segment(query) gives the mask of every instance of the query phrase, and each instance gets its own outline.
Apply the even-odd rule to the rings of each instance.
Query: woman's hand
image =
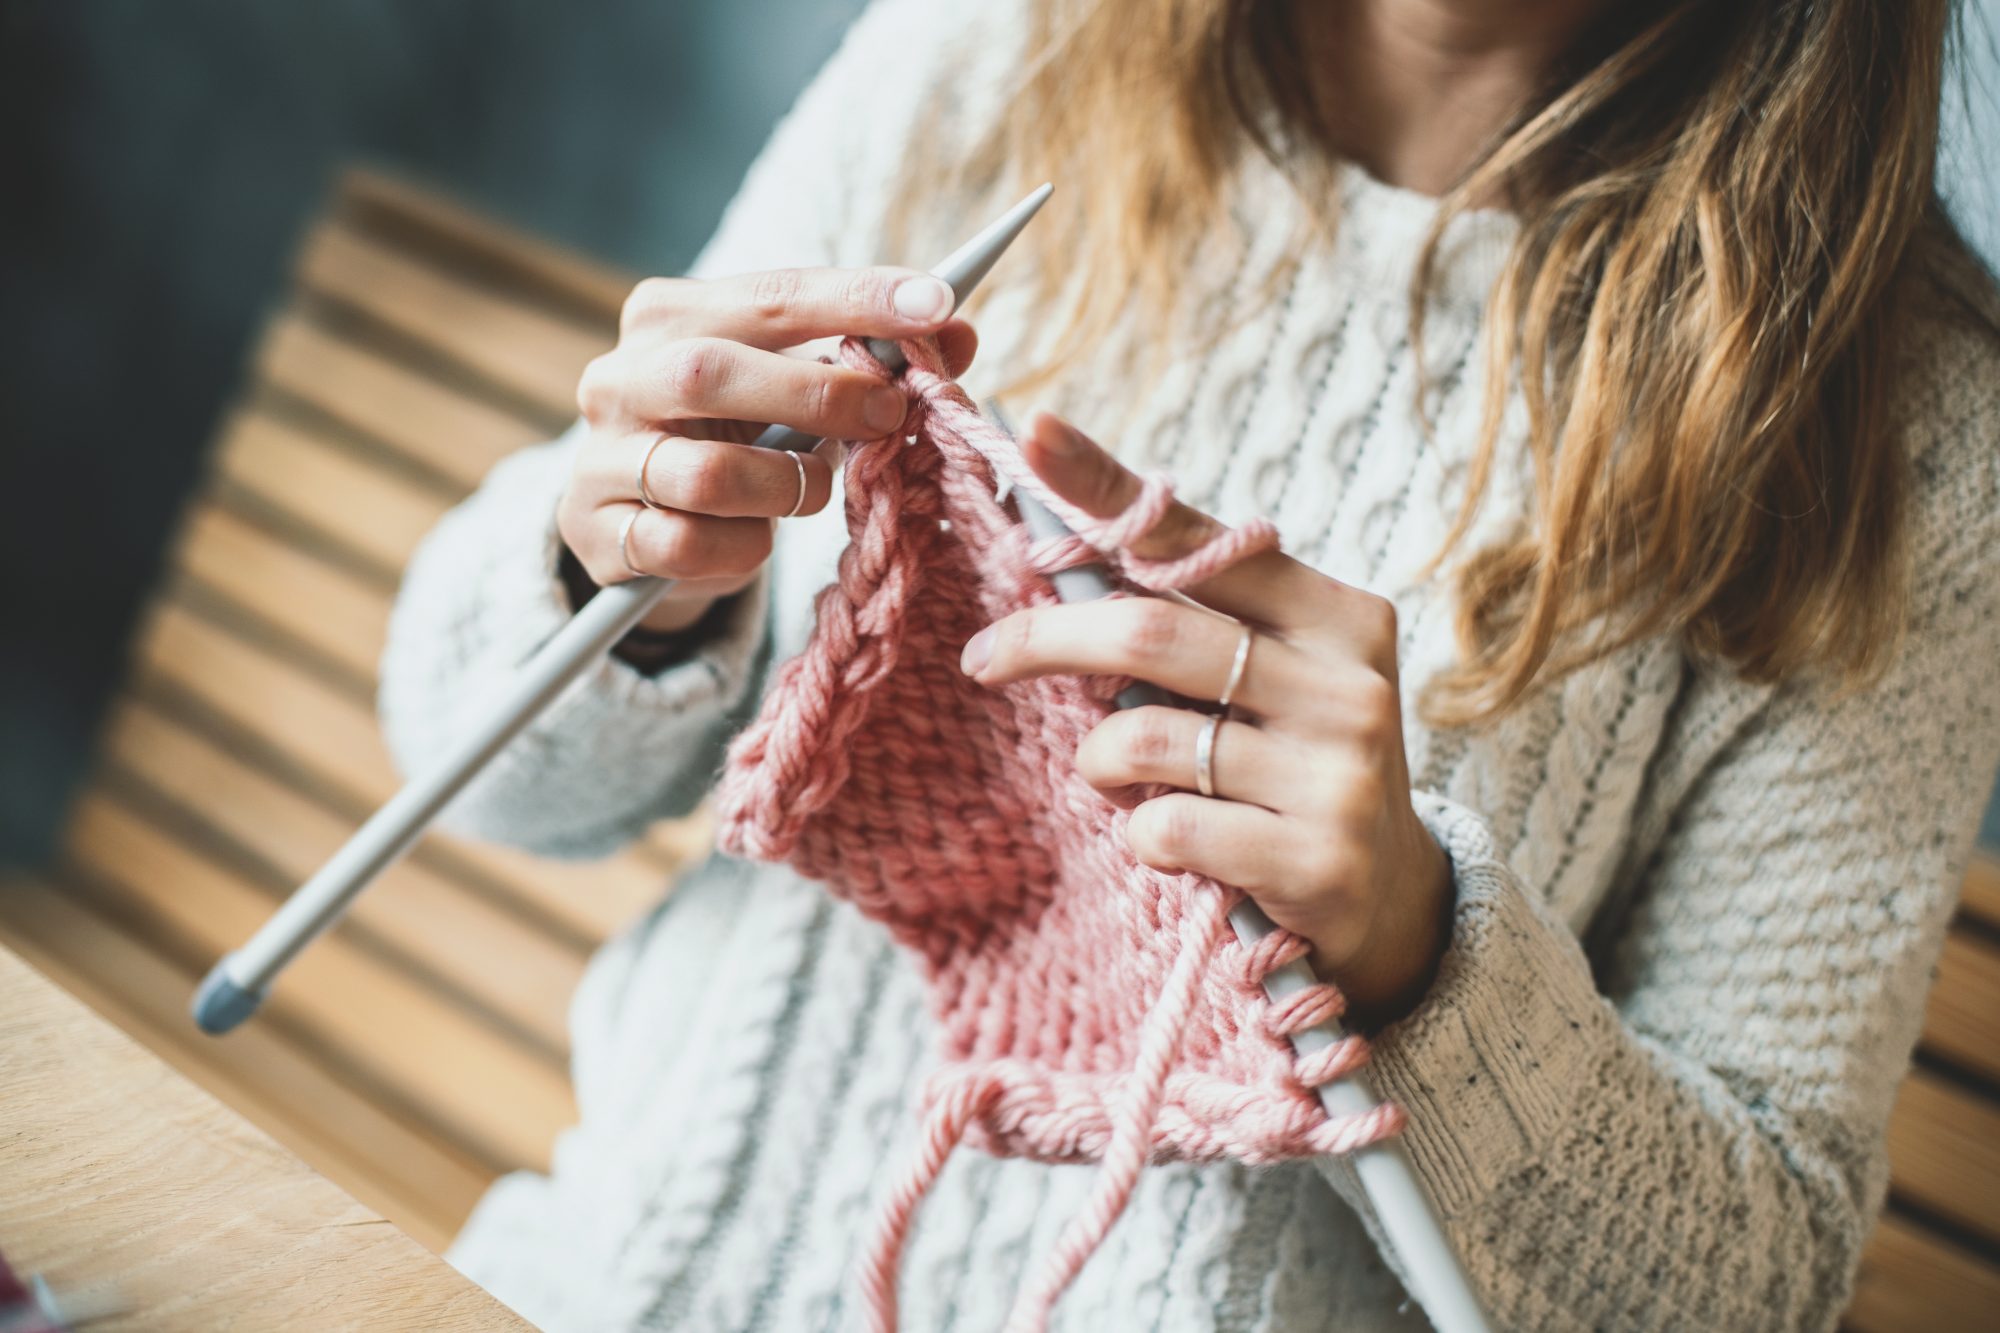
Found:
[[[1207,716],[1184,708],[1146,707],[1113,714],[1082,741],[1076,760],[1083,777],[1101,790],[1153,783],[1184,789],[1147,800],[1133,811],[1126,834],[1138,860],[1162,870],[1196,872],[1245,890],[1275,922],[1312,942],[1314,970],[1342,989],[1359,1024],[1376,1027],[1408,1013],[1427,990],[1448,938],[1453,893],[1448,860],[1413,811],[1401,729],[1395,615],[1391,604],[1273,551],[1248,558],[1186,594],[1237,621],[1158,597],[1032,609],[1003,618],[966,644],[962,667],[981,684],[994,685],[1054,674],[1131,675],[1191,699],[1219,699],[1246,631],[1255,634],[1234,697],[1234,717],[1219,724],[1212,750],[1213,799],[1195,794],[1197,747]],[[1032,421],[1020,442],[1028,463],[1053,490],[1092,515],[1115,516],[1137,496],[1140,480],[1087,438],[1045,412]],[[1198,547],[1219,525],[1178,503],[1136,552],[1150,558],[1175,558]]]
[[[970,325],[951,319],[952,292],[940,279],[907,269],[883,268],[782,270],[712,281],[654,278],[639,283],[623,307],[620,343],[585,369],[577,395],[589,431],[558,509],[558,531],[585,571],[600,587],[648,574],[680,581],[643,624],[666,632],[694,624],[714,600],[748,584],[772,550],[775,518],[819,511],[831,497],[832,471],[825,449],[799,456],[743,447],[773,422],[828,439],[874,439],[896,428],[906,413],[905,395],[872,375],[783,354],[783,350],[826,336],[855,335],[900,339],[936,333],[954,376],[970,363],[977,343]]]

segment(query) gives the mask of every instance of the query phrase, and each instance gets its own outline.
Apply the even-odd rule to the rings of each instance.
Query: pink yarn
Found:
[[[1340,993],[1324,983],[1273,1006],[1260,979],[1306,952],[1306,942],[1281,930],[1246,949],[1226,927],[1238,891],[1196,875],[1161,873],[1136,862],[1122,836],[1128,812],[1105,800],[1075,773],[1076,744],[1109,712],[1117,681],[1065,677],[988,689],[959,672],[960,648],[979,629],[1011,611],[1055,601],[1046,574],[1090,560],[1108,561],[1134,586],[1163,591],[1198,582],[1277,541],[1268,522],[1231,530],[1178,561],[1141,560],[1128,549],[1167,513],[1172,489],[1154,477],[1127,511],[1106,521],[1083,513],[1041,484],[1006,433],[986,421],[944,369],[934,342],[903,344],[910,367],[897,378],[914,405],[900,433],[849,449],[844,493],[850,540],[804,652],[780,668],[756,721],[733,746],[718,793],[720,845],[741,856],[788,863],[886,925],[923,963],[941,1033],[941,1064],[926,1087],[919,1152],[887,1197],[858,1278],[876,1330],[896,1328],[899,1261],[918,1207],[958,1143],[1047,1162],[1102,1162],[1094,1189],[1014,1308],[1009,1330],[1036,1330],[1121,1214],[1147,1161],[1232,1159],[1252,1164],[1357,1150],[1400,1129],[1399,1108],[1331,1120],[1313,1090],[1363,1063],[1367,1044],[1351,1036],[1308,1060],[1295,1059],[1286,1037],[1341,1013]],[[1079,537],[1035,544],[995,497],[996,475],[1037,494]],[[861,342],[842,347],[846,363],[884,374]]]

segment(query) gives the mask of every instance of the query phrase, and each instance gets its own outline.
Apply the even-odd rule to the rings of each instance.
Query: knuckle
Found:
[[[627,333],[675,305],[675,294],[679,285],[678,280],[661,277],[647,277],[636,283],[621,306],[620,321],[621,333]]]
[[[684,410],[701,411],[716,400],[720,382],[726,374],[730,345],[724,340],[712,338],[691,338],[675,344],[668,356],[666,370],[668,386],[677,404]]]
[[[840,298],[849,309],[860,312],[873,312],[889,303],[889,285],[880,274],[864,269],[845,274],[841,284]]]
[[[1183,616],[1179,609],[1164,601],[1151,598],[1134,598],[1127,601],[1126,621],[1122,636],[1123,645],[1136,660],[1149,663],[1171,658],[1182,645],[1185,637]]]
[[[802,406],[808,419],[821,426],[830,426],[834,423],[845,396],[840,382],[832,374],[821,373],[811,376],[805,383]]]
[[[579,413],[587,420],[596,423],[606,418],[613,410],[617,399],[616,388],[617,372],[614,360],[615,352],[607,352],[592,359],[584,368],[578,380],[576,401]]]
[[[1125,751],[1137,768],[1143,771],[1157,771],[1173,759],[1177,739],[1168,717],[1144,712],[1126,715],[1133,719],[1126,726]]]
[[[798,269],[776,269],[756,274],[750,284],[748,300],[753,314],[760,320],[774,322],[787,318],[802,304],[805,291],[805,277]]]
[[[1361,629],[1361,636],[1371,655],[1379,660],[1386,655],[1392,656],[1398,640],[1398,619],[1394,602],[1374,594],[1361,594],[1356,613]]]
[[[1400,726],[1400,708],[1397,688],[1387,678],[1371,672],[1360,676],[1344,690],[1352,732],[1358,741],[1371,748],[1386,745],[1394,739]]]
[[[556,516],[557,534],[566,546],[582,560],[584,550],[588,545],[590,510],[577,500],[573,488],[567,486],[557,503]]]
[[[681,471],[675,492],[681,503],[675,507],[694,512],[710,514],[718,512],[728,503],[733,487],[728,460],[716,453],[706,452],[694,455]]]

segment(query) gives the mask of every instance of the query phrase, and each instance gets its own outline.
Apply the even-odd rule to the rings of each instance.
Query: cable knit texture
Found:
[[[1370,1077],[1409,1117],[1402,1138],[1498,1323],[1531,1329],[1786,1329],[1834,1327],[1885,1185],[1883,1129],[1912,1045],[1978,810],[2000,757],[2000,353],[1966,306],[1996,310],[1984,275],[1941,254],[1912,281],[1895,400],[1913,464],[1908,632],[1883,679],[1845,694],[1812,677],[1755,685],[1664,640],[1641,643],[1539,692],[1497,724],[1450,732],[1403,719],[1418,812],[1452,858],[1457,907],[1439,978],[1416,1011],[1375,1040]],[[881,923],[782,866],[716,857],[603,951],[572,1010],[580,1122],[560,1140],[552,1173],[505,1178],[479,1206],[452,1258],[549,1330],[823,1330],[857,1321],[855,1269],[920,1137],[916,1107],[946,1042],[922,968]],[[1450,592],[1423,573],[1456,508],[1479,415],[1479,312],[1513,228],[1495,213],[1453,223],[1422,353],[1431,434],[1419,429],[1406,283],[1434,204],[1343,171],[1335,236],[1301,242],[1302,211],[1284,171],[1248,156],[1230,196],[1242,227],[1184,273],[1190,320],[1121,331],[1167,351],[1157,377],[1086,364],[1031,402],[1067,413],[1142,471],[1170,471],[1184,499],[1239,527],[1268,518],[1293,556],[1396,601],[1406,701],[1457,655]],[[1019,0],[873,5],[756,165],[697,272],[934,258],[1007,201],[940,193],[904,219],[919,235],[893,235],[885,214],[914,135],[955,154],[990,122],[1021,65]],[[1154,1164],[1052,1317],[1057,1329],[1265,1330],[1421,1328],[1341,1157],[1251,1165],[1234,1158]],[[609,661],[453,809],[459,825],[571,855],[607,850],[710,785],[769,661],[800,653],[848,537],[837,507],[781,526],[778,554],[731,629],[696,660],[649,678]],[[464,699],[489,689],[565,614],[554,566],[553,508],[576,444],[574,437],[513,458],[433,535],[411,565],[384,666],[382,707],[396,752],[418,765],[451,739]],[[963,1150],[943,1162],[902,1259],[903,1324],[925,1330],[995,1330],[1097,1189],[1100,1165],[1051,1165]],[[1018,367],[1044,331],[1011,255],[974,312],[983,346],[965,385],[977,398]],[[1518,519],[1522,478],[1507,472],[1484,524]]]
[[[759,718],[735,745],[719,791],[720,846],[728,852],[787,863],[857,905],[918,957],[931,987],[943,1061],[927,1082],[917,1161],[892,1194],[862,1275],[875,1327],[895,1327],[897,1265],[916,1207],[961,1137],[993,1153],[1053,1162],[1103,1160],[1097,1191],[1017,1305],[1015,1326],[1035,1329],[1122,1211],[1147,1158],[1263,1162],[1355,1150],[1394,1132],[1402,1117],[1393,1105],[1330,1120],[1312,1089],[1356,1067],[1366,1044],[1353,1037],[1296,1066],[1285,1038],[1339,1012],[1339,992],[1322,984],[1283,1008],[1270,1005],[1260,983],[1273,967],[1304,955],[1305,942],[1280,932],[1253,949],[1225,936],[1236,891],[1197,876],[1162,873],[1138,863],[1124,836],[1129,811],[1102,800],[1074,770],[1076,746],[1109,712],[1116,681],[1056,677],[990,691],[958,668],[960,646],[985,623],[1056,597],[1045,575],[1102,557],[1152,591],[1180,590],[1278,543],[1275,528],[1259,519],[1173,561],[1140,560],[1129,549],[1167,514],[1172,489],[1154,477],[1124,514],[1099,520],[1042,487],[1013,444],[946,376],[934,341],[904,343],[910,416],[899,433],[852,449],[844,477],[849,540],[836,581],[817,601],[812,639],[777,675]],[[995,496],[995,480],[1033,490],[1081,539],[1035,543]],[[889,375],[860,340],[847,340],[842,359],[859,369]]]

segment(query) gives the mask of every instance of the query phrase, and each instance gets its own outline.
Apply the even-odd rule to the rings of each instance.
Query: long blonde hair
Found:
[[[1821,665],[1846,682],[1863,681],[1892,648],[1903,614],[1906,462],[1888,404],[1901,281],[1920,234],[1951,235],[1934,195],[1933,167],[1952,0],[1686,0],[1663,7],[1616,5],[1448,192],[1412,280],[1413,346],[1420,347],[1426,294],[1445,227],[1477,201],[1503,200],[1521,224],[1485,314],[1485,406],[1462,512],[1446,548],[1458,596],[1462,661],[1424,699],[1433,723],[1462,725],[1501,714],[1532,688],[1640,638],[1665,632],[1761,681]],[[1026,71],[1012,106],[963,169],[974,178],[1066,181],[1066,202],[1023,238],[1040,251],[1044,301],[1065,300],[1072,353],[1139,309],[1163,317],[1175,309],[1178,275],[1207,233],[1225,223],[1229,179],[1246,139],[1296,167],[1272,130],[1329,158],[1293,5],[1284,0],[1038,0]],[[1523,395],[1534,498],[1519,529],[1477,551],[1458,550],[1487,491],[1510,392]],[[1058,276],[1082,268],[1094,281],[1063,293]]]

